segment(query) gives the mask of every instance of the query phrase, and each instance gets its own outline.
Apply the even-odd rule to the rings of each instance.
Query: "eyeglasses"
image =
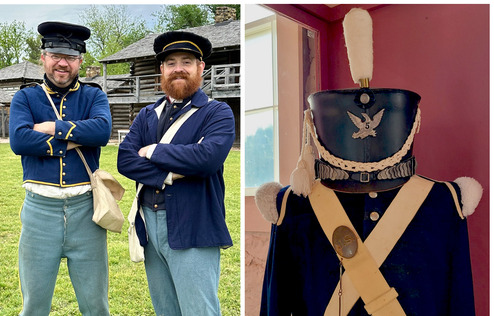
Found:
[[[50,55],[46,54],[44,55],[50,57],[53,61],[58,62],[59,62],[63,59],[65,59],[67,63],[72,63],[76,62],[76,61],[81,59],[81,57],[79,56],[68,56],[54,55]]]

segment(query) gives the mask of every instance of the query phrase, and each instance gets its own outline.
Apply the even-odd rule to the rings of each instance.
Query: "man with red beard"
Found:
[[[129,132],[120,146],[118,157],[118,169],[120,173],[142,185],[142,189],[138,193],[139,210],[135,220],[140,242],[144,248],[146,273],[152,302],[157,315],[221,315],[217,293],[220,271],[220,249],[230,247],[232,242],[225,220],[223,164],[234,141],[234,115],[226,103],[210,99],[200,88],[205,64],[203,60],[211,54],[212,46],[209,40],[193,33],[172,31],[162,34],[155,39],[154,48],[161,72],[161,87],[166,96],[141,110],[132,125]],[[169,129],[176,131],[171,141],[160,141]],[[184,122],[178,130],[172,125],[178,120]]]

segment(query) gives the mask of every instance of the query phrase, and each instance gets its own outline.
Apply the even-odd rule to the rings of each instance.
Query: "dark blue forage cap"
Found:
[[[154,40],[154,50],[156,54],[156,59],[161,62],[165,60],[166,56],[172,53],[181,51],[184,52],[188,52],[194,54],[199,59],[204,59],[210,56],[212,49],[212,44],[208,39],[190,32],[180,31],[172,31],[161,34]]]
[[[38,25],[38,31],[42,36],[42,44],[41,48],[49,52],[70,55],[79,55],[86,52],[86,46],[85,42],[90,36],[91,33],[89,28],[79,25],[77,25],[64,22],[59,22],[47,21],[49,22],[44,22]]]

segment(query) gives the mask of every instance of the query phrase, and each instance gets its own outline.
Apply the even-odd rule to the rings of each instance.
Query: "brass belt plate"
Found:
[[[333,246],[336,252],[342,257],[348,259],[354,257],[357,252],[358,246],[357,238],[354,232],[349,228],[345,226],[340,226],[335,229],[332,236]]]

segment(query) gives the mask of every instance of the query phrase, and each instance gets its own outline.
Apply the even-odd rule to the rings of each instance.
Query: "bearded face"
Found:
[[[200,88],[202,81],[202,74],[204,67],[204,62],[197,60],[194,55],[188,53],[178,52],[169,55],[161,65],[161,88],[167,95],[175,99],[182,100],[192,95]]]

